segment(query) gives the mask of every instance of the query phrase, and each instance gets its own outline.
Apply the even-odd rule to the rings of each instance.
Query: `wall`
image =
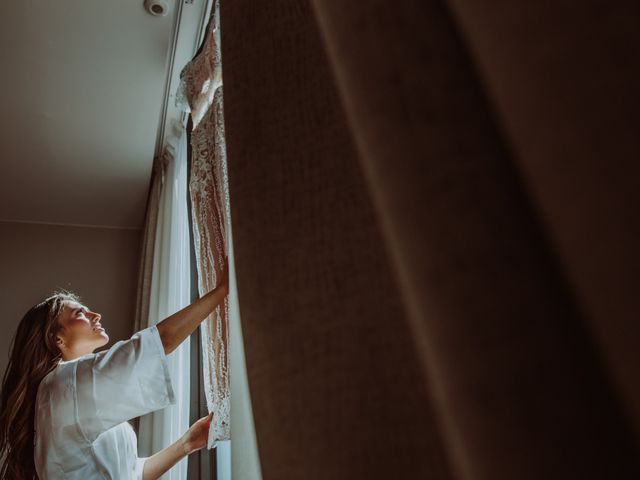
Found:
[[[55,289],[64,288],[79,294],[84,304],[102,314],[102,323],[110,337],[109,346],[116,341],[130,337],[133,332],[133,325],[141,234],[140,230],[114,229],[7,222],[0,221],[0,305],[4,306],[0,319],[0,372],[4,373],[8,360],[10,344],[19,322],[29,308],[43,299]]]

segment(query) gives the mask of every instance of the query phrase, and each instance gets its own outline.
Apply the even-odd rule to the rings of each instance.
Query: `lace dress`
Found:
[[[192,207],[195,249],[197,262],[200,294],[205,294],[216,286],[227,256],[230,214],[223,115],[223,98],[219,19],[219,2],[216,2],[201,52],[181,71],[181,85],[177,97],[177,104],[191,114],[193,128],[190,133],[191,165],[189,184],[189,191]],[[230,392],[228,364],[229,305],[227,298],[223,305],[219,306],[201,326],[203,351],[205,356],[204,367],[205,395],[209,411],[214,413],[209,436],[209,448],[218,440],[230,439]]]

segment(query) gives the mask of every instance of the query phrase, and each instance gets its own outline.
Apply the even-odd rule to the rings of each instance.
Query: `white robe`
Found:
[[[117,342],[109,350],[85,355],[70,361],[60,361],[59,365],[43,379],[39,387],[36,402],[34,459],[39,480],[141,480],[144,458],[137,458],[137,440],[134,430],[127,421],[175,403],[175,399],[163,346],[155,325],[134,334],[129,340]]]

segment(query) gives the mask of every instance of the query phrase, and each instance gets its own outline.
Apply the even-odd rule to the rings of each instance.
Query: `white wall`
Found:
[[[92,310],[102,314],[102,322],[110,337],[109,346],[116,341],[130,337],[133,332],[133,325],[141,234],[140,230],[113,229],[6,222],[0,221],[0,303],[2,310],[0,317],[0,372],[4,373],[7,364],[10,344],[19,322],[28,309],[58,288],[75,291]]]

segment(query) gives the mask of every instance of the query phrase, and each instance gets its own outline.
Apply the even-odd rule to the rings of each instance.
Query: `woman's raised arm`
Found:
[[[216,288],[181,310],[163,320],[156,325],[166,354],[168,355],[178,347],[219,304],[222,303],[228,292],[228,266],[225,261],[225,267],[220,279],[220,283]]]

